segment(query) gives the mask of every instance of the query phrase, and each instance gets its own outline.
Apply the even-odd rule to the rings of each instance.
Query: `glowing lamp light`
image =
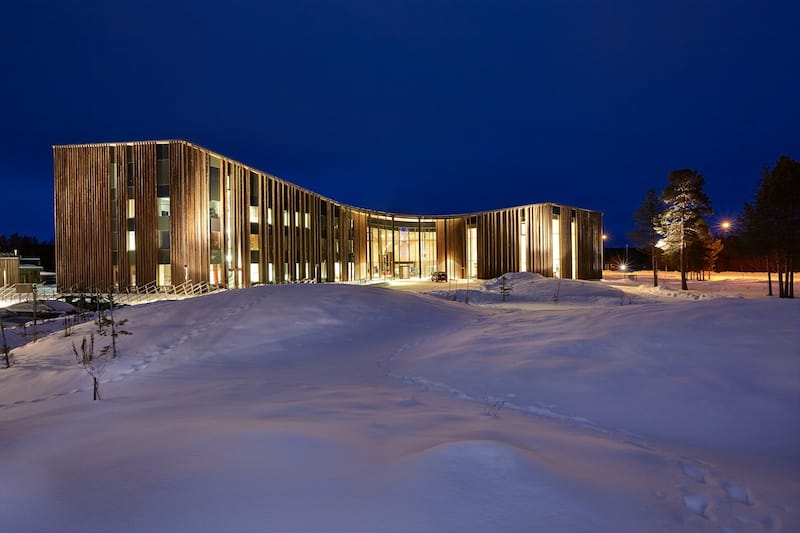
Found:
[[[627,269],[627,265],[623,263],[619,265],[619,269],[622,271],[626,271]]]
[[[602,234],[602,240],[605,240],[603,241],[607,240],[608,236],[606,234]]]
[[[726,220],[727,221],[723,221],[721,224],[722,229],[726,230],[730,229],[731,225],[731,223],[730,222]]]

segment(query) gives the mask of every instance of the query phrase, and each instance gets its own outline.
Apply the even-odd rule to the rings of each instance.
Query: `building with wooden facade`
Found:
[[[188,281],[235,287],[306,280],[329,282],[430,276],[433,271],[446,271],[449,277],[493,278],[507,272],[530,271],[550,277],[600,279],[602,271],[602,216],[599,212],[546,203],[468,214],[433,216],[393,214],[345,205],[183,140],[54,146],[56,271],[59,287],[103,290],[149,284],[175,285]]]
[[[20,282],[20,257],[15,253],[4,253],[0,252],[0,279],[0,288],[16,284]]]

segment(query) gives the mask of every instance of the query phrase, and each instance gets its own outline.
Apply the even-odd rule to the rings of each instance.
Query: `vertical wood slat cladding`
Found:
[[[367,214],[353,212],[354,224],[354,244],[355,279],[364,279],[368,277],[367,244],[368,225],[367,222]]]
[[[560,241],[559,245],[560,251],[560,265],[561,277],[567,279],[572,279],[572,249],[571,226],[571,209],[560,205],[560,210],[559,223],[560,227],[559,232]]]
[[[142,285],[156,281],[158,257],[158,225],[156,192],[157,188],[156,173],[156,143],[134,143],[133,148],[135,185],[134,186],[135,214],[136,264],[136,280],[138,285]]]
[[[521,225],[519,210],[515,208],[484,213],[477,216],[477,234],[478,276],[483,279],[497,277],[507,272],[519,272],[520,264],[519,250],[520,244],[519,240]]]
[[[532,271],[551,278],[553,274],[552,226],[552,204],[539,204],[532,206],[532,210],[533,222],[531,230],[531,243],[533,251],[532,255],[534,268]]]
[[[272,282],[316,278],[319,282],[368,278],[381,259],[371,257],[370,236],[371,220],[391,221],[385,246],[396,248],[394,215],[348,207],[184,141],[169,141],[171,269],[173,283],[182,283],[186,264],[192,281],[210,281],[209,156],[219,157],[221,165],[223,244],[223,282],[232,281],[232,286],[244,286],[269,281],[269,264],[273,266]],[[117,195],[118,252],[116,281],[122,286],[131,282],[127,251],[127,147],[131,148],[133,165],[136,245],[136,284],[141,285],[157,279],[158,260],[157,141],[127,143],[54,147],[57,276],[61,285],[107,288],[115,281],[111,252],[110,155],[115,154],[118,178]],[[467,227],[475,227],[477,274],[482,279],[521,269],[520,242],[522,217],[526,223],[525,270],[553,276],[552,204],[534,204],[526,206],[455,217],[429,217],[436,222],[436,267],[454,277],[464,276],[467,259]],[[576,209],[577,278],[599,278],[602,273],[601,213]],[[258,278],[250,276],[250,177],[253,172],[259,185]],[[561,206],[559,229],[561,276],[572,277],[572,208]]]
[[[597,212],[593,212],[582,210],[578,210],[578,218],[577,222],[578,226],[578,278],[583,279],[602,279],[602,214]]]
[[[244,281],[244,254],[245,246],[250,247],[244,244],[249,238],[249,198],[247,194],[249,177],[249,172],[239,164],[231,164],[230,180],[228,184],[229,188],[230,213],[226,213],[230,220],[230,258],[227,255],[229,250],[225,250],[226,258],[226,264],[230,260],[229,268],[233,271],[234,287],[241,287]]]
[[[296,258],[296,253],[295,206],[295,195],[293,189],[284,185],[284,209],[287,213],[284,228],[284,239],[283,243],[285,270],[286,279],[291,281],[296,279],[296,270],[295,266]]]
[[[274,277],[276,282],[282,282],[285,280],[284,273],[284,252],[283,248],[284,238],[284,218],[283,214],[284,206],[284,192],[282,183],[278,180],[273,180],[272,184],[273,204],[273,240],[272,247],[274,258]]]
[[[466,265],[466,218],[450,218],[448,219],[440,219],[435,221],[436,233],[437,270],[446,272],[449,277],[462,277],[462,270]]]
[[[339,209],[340,214],[339,219],[338,229],[336,233],[338,242],[338,261],[341,281],[349,281],[348,263],[349,253],[348,242],[350,214],[350,209],[341,206]]]
[[[126,219],[125,215],[126,195],[125,166],[125,151],[123,147],[114,145],[113,150],[115,156],[112,162],[116,163],[117,174],[116,181],[116,203],[117,223],[111,230],[117,232],[117,265],[112,264],[112,282],[115,289],[123,288],[129,286],[129,273],[126,249]],[[113,147],[108,147],[110,153]]]
[[[476,237],[477,259],[478,267],[477,276],[482,279],[489,278],[489,251],[491,247],[490,239],[491,237],[488,226],[488,214],[483,213],[476,216]]]
[[[326,232],[327,236],[325,246],[325,250],[327,265],[326,281],[330,282],[335,281],[335,247],[334,245],[336,236],[334,231],[335,225],[335,205],[333,202],[327,201]]]
[[[445,220],[435,220],[436,236],[436,257],[437,271],[442,271],[447,272],[446,255],[447,233],[446,234]],[[448,277],[450,277],[450,273],[448,271]]]
[[[531,206],[527,206],[522,209],[524,215],[526,227],[525,244],[525,261],[526,267],[525,271],[530,272],[535,272],[533,241],[533,210]]]
[[[465,273],[466,261],[466,218],[455,218],[446,221],[448,233],[447,246],[446,252],[448,257],[452,259],[454,271],[452,275],[459,278],[463,278]]]
[[[0,287],[8,285],[13,285],[19,283],[19,257],[4,257],[0,256]]]
[[[109,290],[113,276],[111,261],[111,226],[108,146],[98,145],[82,145],[70,147],[54,147],[54,212],[56,224],[56,273],[59,284],[65,288]]]
[[[257,282],[265,283],[269,282],[269,265],[271,258],[271,254],[269,249],[270,243],[269,234],[270,226],[268,217],[269,209],[268,195],[269,187],[269,177],[265,175],[259,175],[259,206],[258,210],[259,216],[259,233],[258,237],[259,253],[259,265],[260,279],[252,281]]]

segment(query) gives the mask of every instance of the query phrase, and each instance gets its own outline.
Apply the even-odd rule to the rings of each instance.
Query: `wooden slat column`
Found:
[[[93,290],[107,290],[113,287],[113,272],[111,258],[111,204],[109,176],[109,145],[76,145],[63,147],[54,147],[54,197],[56,272],[58,284],[64,289]]]

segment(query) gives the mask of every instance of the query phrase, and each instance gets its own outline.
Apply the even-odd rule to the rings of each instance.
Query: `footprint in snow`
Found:
[[[705,483],[705,474],[699,469],[693,465],[686,463],[681,463],[682,472],[695,481],[699,483]]]
[[[707,508],[708,508],[709,502],[708,498],[700,494],[688,493],[683,496],[685,507],[695,514],[704,518],[708,518],[705,513]]]
[[[412,399],[401,400],[399,403],[400,406],[405,407],[414,407],[420,405],[421,405],[419,401],[416,400],[416,398],[410,398]]]
[[[750,499],[747,490],[743,487],[727,483],[726,483],[721,486],[730,499],[745,505],[750,505]]]

